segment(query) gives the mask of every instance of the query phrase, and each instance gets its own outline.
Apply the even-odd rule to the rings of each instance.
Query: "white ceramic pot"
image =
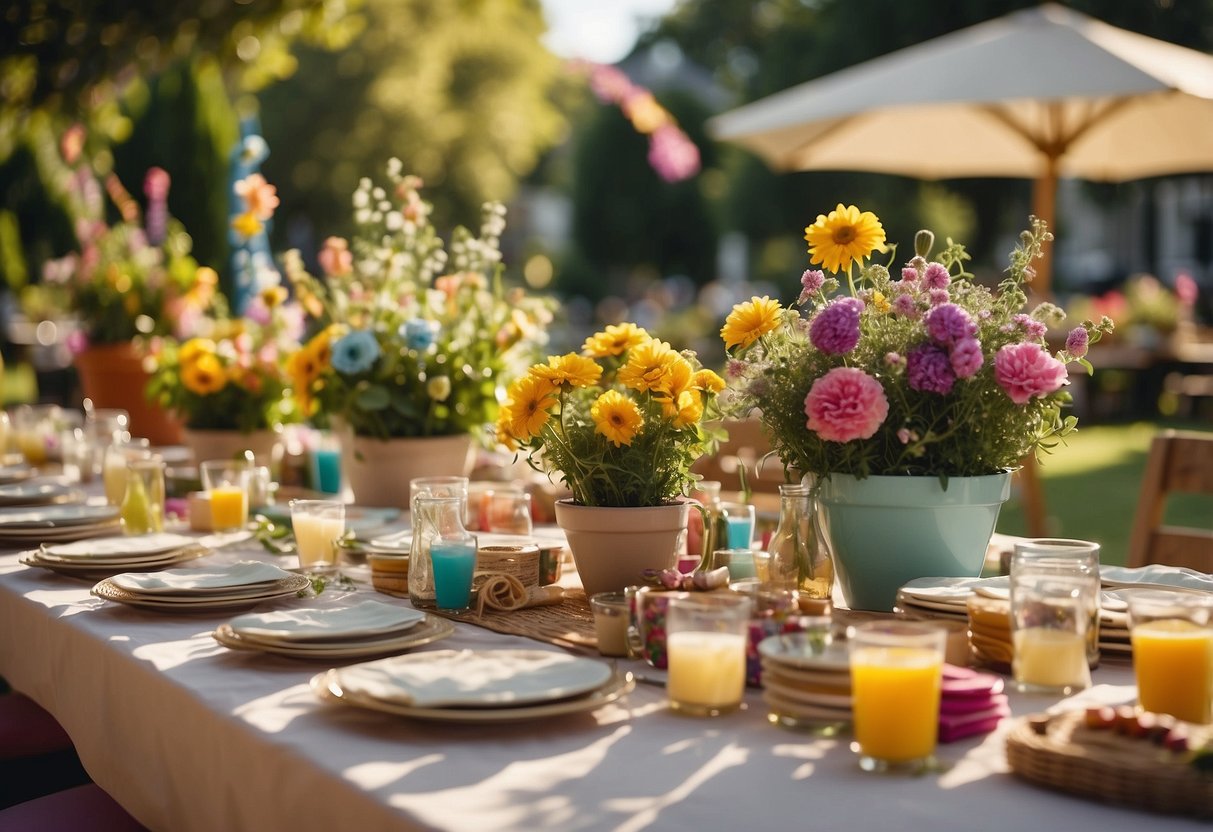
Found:
[[[690,503],[685,501],[656,507],[592,507],[575,504],[570,498],[555,503],[556,522],[564,532],[587,596],[600,592],[620,591],[627,586],[643,583],[642,573],[647,569],[665,569],[675,566],[680,535],[686,528]]]

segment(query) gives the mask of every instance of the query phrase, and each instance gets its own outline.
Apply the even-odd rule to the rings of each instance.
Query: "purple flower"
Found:
[[[950,276],[947,268],[940,263],[936,262],[932,262],[927,265],[924,275],[924,282],[929,289],[946,289],[950,283]]]
[[[898,294],[894,299],[892,305],[894,312],[902,317],[913,320],[919,316],[917,305],[913,297],[907,294]]]
[[[916,282],[919,277],[919,273],[916,268],[909,266],[902,267],[901,276],[901,281],[908,283]]]
[[[951,303],[947,303],[935,307],[928,312],[925,319],[925,326],[930,337],[939,344],[951,346],[966,338],[970,338],[976,334],[977,326],[968,313],[961,307]]]
[[[844,297],[830,303],[814,319],[810,326],[810,341],[815,348],[829,354],[841,355],[851,351],[858,344],[860,337],[860,315],[864,304],[856,298]]]
[[[975,375],[981,367],[984,361],[981,343],[977,338],[967,337],[958,341],[952,348],[949,354],[950,365],[957,377],[963,379]]]
[[[945,289],[933,288],[929,290],[929,301],[931,306],[938,306],[950,302],[950,293]]]
[[[924,344],[912,349],[907,356],[907,373],[909,385],[914,390],[937,393],[943,395],[950,393],[954,384],[956,377],[950,363],[948,353],[940,347],[930,344]]]
[[[742,360],[734,358],[730,358],[726,365],[726,375],[730,378],[741,378],[745,373],[748,365]]]
[[[798,302],[802,304],[813,294],[819,291],[824,284],[825,280],[824,272],[820,270],[809,269],[804,271],[801,278],[802,288],[802,292]]]
[[[1020,313],[1012,316],[1012,322],[1022,328],[1027,335],[1034,338],[1042,338],[1046,335],[1047,328],[1045,324],[1036,320],[1024,313]]]
[[[1088,353],[1089,335],[1086,329],[1080,326],[1071,330],[1067,337],[1065,348],[1071,357],[1077,359],[1082,358]]]

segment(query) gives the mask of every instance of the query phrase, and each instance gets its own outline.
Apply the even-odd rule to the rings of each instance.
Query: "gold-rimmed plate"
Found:
[[[112,583],[108,578],[97,583],[91,591],[94,596],[110,601],[136,607],[161,611],[190,612],[199,612],[252,606],[265,601],[288,597],[311,587],[310,579],[304,575],[293,575],[265,587],[255,587],[256,592],[234,592],[225,596],[210,595],[201,597],[163,596],[150,597],[129,592]]]
[[[220,625],[211,635],[220,644],[233,650],[261,652],[301,659],[318,660],[342,659],[375,656],[397,653],[432,643],[454,634],[454,624],[447,619],[427,614],[422,621],[401,634],[393,634],[387,637],[374,637],[356,641],[321,644],[304,644],[270,640],[263,641],[236,633],[229,624]]]
[[[136,562],[104,562],[100,563],[72,561],[63,561],[46,557],[37,551],[30,552],[20,558],[20,562],[31,567],[40,568],[67,576],[85,579],[100,580],[136,568],[147,570],[161,569],[179,565],[213,553],[213,549],[200,545],[195,545],[171,552],[153,559],[141,559]]]
[[[312,690],[322,701],[426,721],[478,723],[504,723],[525,721],[590,711],[616,701],[635,689],[635,679],[631,673],[614,670],[605,684],[589,693],[553,702],[513,707],[481,708],[430,708],[410,706],[350,693],[341,687],[336,670],[332,669],[313,677],[311,681]]]

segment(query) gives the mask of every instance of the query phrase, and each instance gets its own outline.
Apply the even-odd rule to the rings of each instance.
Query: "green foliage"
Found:
[[[484,201],[510,198],[518,181],[537,164],[539,154],[562,139],[566,123],[552,99],[561,82],[559,61],[538,42],[545,27],[537,2],[527,0],[368,0],[364,12],[369,25],[348,50],[338,54],[310,49],[299,50],[299,71],[289,80],[269,88],[260,96],[263,133],[273,151],[262,170],[279,186],[284,205],[276,232],[281,240],[291,225],[349,235],[353,230],[346,207],[363,169],[386,162],[386,148],[434,189],[435,219],[440,228],[453,226],[459,217],[473,215]]]

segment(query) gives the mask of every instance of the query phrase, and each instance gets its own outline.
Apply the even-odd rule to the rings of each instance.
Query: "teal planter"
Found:
[[[898,589],[911,579],[922,577],[977,577],[980,573],[1002,503],[1009,498],[1011,473],[986,476],[949,478],[945,491],[936,477],[876,476],[863,479],[836,474],[822,480],[819,500],[822,528],[834,557],[843,596],[851,609],[892,611]]]

